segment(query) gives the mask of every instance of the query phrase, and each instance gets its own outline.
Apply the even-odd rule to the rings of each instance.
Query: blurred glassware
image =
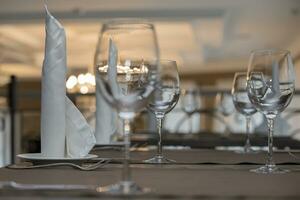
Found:
[[[234,112],[234,106],[232,102],[232,99],[231,94],[224,92],[219,92],[216,97],[216,99],[217,111],[221,113],[224,117],[226,117],[230,115]]]
[[[295,74],[291,56],[289,51],[285,50],[275,50],[271,49],[269,50],[261,50],[253,51],[251,54],[248,67],[247,78],[247,87],[248,95],[250,100],[257,110],[263,113],[267,119],[269,131],[268,138],[268,157],[265,166],[250,171],[260,173],[284,173],[289,171],[276,166],[273,157],[273,143],[274,121],[277,115],[283,111],[288,106],[292,99],[295,88]]]
[[[130,163],[130,156],[129,152],[130,144],[130,135],[131,129],[130,124],[138,113],[145,108],[153,91],[159,75],[159,53],[155,29],[152,24],[143,22],[136,20],[119,20],[117,21],[112,21],[103,25],[97,47],[95,57],[96,75],[96,79],[100,92],[108,103],[117,110],[119,116],[123,123],[125,151],[123,167],[123,172],[122,181],[116,184],[102,188],[102,191],[114,194],[133,194],[146,192],[149,190],[139,186],[131,180]]]
[[[232,94],[232,99],[235,107],[238,112],[245,116],[246,122],[246,142],[243,149],[236,152],[241,153],[253,153],[257,152],[253,150],[250,143],[250,130],[251,116],[257,112],[256,108],[253,106],[248,97],[247,90],[247,73],[240,72],[236,72],[238,73],[235,73],[231,92]]]
[[[193,131],[193,121],[192,116],[197,112],[200,107],[200,105],[198,91],[197,89],[186,89],[182,91],[181,102],[181,107],[184,112],[187,116],[187,119],[189,123],[189,133],[192,133]],[[178,126],[179,126],[183,123],[179,123]],[[184,119],[185,121],[185,118]],[[179,127],[178,128],[179,130]]]
[[[230,122],[227,121],[231,119],[230,118],[229,116],[233,114],[235,110],[232,100],[232,97],[230,93],[226,91],[221,91],[217,93],[215,97],[215,112],[212,116],[216,119],[217,119],[216,123],[220,122],[225,128],[224,132],[223,133],[224,135],[229,136],[232,132],[230,125]]]
[[[154,113],[157,121],[157,129],[159,137],[157,148],[157,155],[150,159],[143,161],[149,163],[158,163],[156,164],[176,162],[167,158],[162,154],[162,125],[164,117],[168,113],[174,108],[178,101],[180,94],[180,82],[177,67],[176,61],[168,60],[160,60],[160,77],[159,81],[156,85],[155,90],[152,97],[149,102],[147,107],[150,111]]]

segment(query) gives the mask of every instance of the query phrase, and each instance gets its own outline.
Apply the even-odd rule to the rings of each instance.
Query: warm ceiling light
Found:
[[[68,79],[66,83],[66,85],[67,89],[71,89],[75,87],[77,83],[77,80],[76,76],[72,75],[68,78]]]

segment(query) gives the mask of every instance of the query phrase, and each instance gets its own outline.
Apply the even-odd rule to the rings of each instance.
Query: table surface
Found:
[[[227,151],[205,150],[165,150],[165,154],[171,158],[178,160],[177,164],[162,165],[144,164],[140,161],[154,155],[155,151],[135,151],[131,153],[133,159],[132,170],[133,180],[141,185],[152,189],[152,193],[147,195],[129,197],[135,199],[173,199],[240,199],[300,199],[300,192],[299,188],[300,182],[300,153],[294,152],[292,157],[289,153],[283,152],[279,152],[275,153],[276,162],[280,163],[280,167],[292,170],[288,174],[267,175],[257,174],[249,172],[250,169],[257,168],[260,163],[264,163],[266,153],[260,153],[249,155],[239,154]],[[0,168],[0,181],[14,181],[19,183],[32,184],[77,184],[105,186],[115,183],[120,180],[122,165],[117,163],[112,163],[94,171],[82,171],[67,167],[59,167],[43,169],[16,169]],[[76,199],[90,199],[102,197],[104,194],[77,191],[71,192],[55,192],[45,191],[41,192],[27,191],[15,191],[2,189],[0,192],[0,199],[29,199],[38,198],[46,196],[49,198]],[[118,150],[98,150],[93,151],[100,157],[109,157],[118,158],[122,157],[122,151]],[[104,195],[105,199],[124,198],[119,196],[108,196]]]
[[[209,132],[202,132],[194,134],[190,134],[172,133],[163,132],[163,144],[166,145],[189,146],[193,148],[203,149],[204,148],[209,148],[213,149],[217,146],[243,146],[245,143],[245,134],[236,134],[238,133],[230,134],[221,134]],[[158,134],[151,132],[145,131],[133,134],[132,133],[131,140],[132,144],[144,144],[157,145]],[[300,149],[300,141],[294,139],[288,136],[275,136],[273,139],[274,145],[278,148],[282,149],[286,147],[289,147],[293,149]],[[255,146],[267,146],[267,133],[252,133],[250,136],[251,144]]]

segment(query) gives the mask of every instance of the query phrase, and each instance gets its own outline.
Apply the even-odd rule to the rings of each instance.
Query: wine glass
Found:
[[[200,106],[198,90],[196,89],[185,89],[182,94],[181,101],[181,107],[182,109],[187,115],[189,123],[189,133],[192,133],[193,131],[193,122],[192,115],[198,110]],[[182,124],[178,124],[179,127]]]
[[[290,52],[286,50],[271,50],[261,50],[253,51],[251,54],[248,67],[247,78],[247,87],[248,95],[250,100],[257,110],[263,113],[267,120],[269,132],[268,137],[268,147],[267,160],[265,165],[257,169],[251,170],[252,172],[261,173],[284,173],[289,171],[276,166],[273,157],[273,141],[274,121],[277,115],[287,107],[291,101],[295,90],[295,83],[294,68]]]
[[[154,113],[156,118],[157,124],[157,129],[159,137],[157,148],[157,153],[153,158],[143,161],[149,163],[155,163],[160,164],[165,163],[176,162],[167,158],[162,154],[162,125],[164,117],[168,113],[174,108],[178,101],[180,93],[180,89],[179,76],[176,61],[168,60],[160,60],[160,77],[159,81],[156,85],[155,90],[152,97],[149,101],[147,108],[153,113]]]
[[[235,107],[238,112],[245,116],[246,120],[246,142],[242,151],[238,151],[238,153],[255,153],[255,151],[251,148],[250,139],[250,128],[251,116],[257,112],[256,108],[252,104],[249,99],[247,92],[247,73],[240,72],[236,72],[234,76],[234,79],[231,94],[232,92],[232,99]]]
[[[149,190],[139,186],[132,181],[130,167],[130,139],[129,135],[131,131],[130,124],[138,113],[145,108],[153,91],[159,75],[159,53],[155,29],[152,24],[143,22],[136,20],[121,20],[117,21],[112,21],[103,25],[97,47],[95,56],[96,76],[96,82],[98,85],[98,90],[107,102],[117,110],[119,118],[122,119],[124,144],[125,145],[122,181],[114,185],[109,186],[99,189],[102,191],[114,194],[130,194],[143,193]]]

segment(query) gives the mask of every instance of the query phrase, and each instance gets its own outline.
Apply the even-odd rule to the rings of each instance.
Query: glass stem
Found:
[[[267,117],[268,127],[269,131],[268,140],[268,154],[267,161],[266,165],[271,167],[275,165],[275,163],[273,159],[273,140],[274,124],[274,119],[276,118],[272,117]]]
[[[123,170],[122,178],[124,182],[130,182],[131,180],[130,162],[130,127],[130,120],[126,119],[123,120],[124,136],[124,146],[125,148],[124,153]]]
[[[251,118],[250,116],[246,116],[246,138],[245,149],[246,151],[249,150],[250,146],[251,148],[250,139],[250,128]]]
[[[164,116],[160,116],[158,117],[157,115],[156,119],[157,121],[157,129],[159,137],[157,148],[157,156],[162,157],[162,124]]]

